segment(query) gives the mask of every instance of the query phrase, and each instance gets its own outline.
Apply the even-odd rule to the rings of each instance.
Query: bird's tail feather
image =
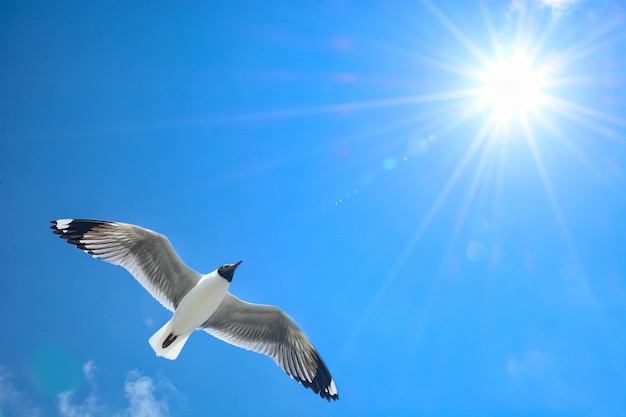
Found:
[[[190,335],[190,333],[185,335],[172,335],[171,320],[163,326],[152,336],[150,337],[149,342],[151,346],[157,355],[174,361],[178,356]],[[168,340],[169,344],[164,343]],[[166,348],[162,346],[166,344]],[[173,336],[177,336],[174,339]]]

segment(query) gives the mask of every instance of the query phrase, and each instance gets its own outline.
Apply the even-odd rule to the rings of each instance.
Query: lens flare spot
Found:
[[[486,259],[487,255],[487,248],[482,242],[476,241],[471,241],[468,246],[466,252],[468,259],[475,262],[480,262]]]
[[[383,166],[385,170],[394,170],[397,166],[397,161],[393,158],[389,157],[385,159],[383,163]]]

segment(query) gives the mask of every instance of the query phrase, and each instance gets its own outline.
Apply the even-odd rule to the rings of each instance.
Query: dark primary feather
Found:
[[[299,326],[285,313],[279,308],[274,306],[254,304],[243,301],[227,293],[218,309],[201,327],[214,336],[238,347],[264,354],[270,357],[291,377],[329,401],[338,399],[336,387],[329,371],[319,354]]]

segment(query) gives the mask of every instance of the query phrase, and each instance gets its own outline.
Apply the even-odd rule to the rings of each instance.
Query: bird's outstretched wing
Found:
[[[338,394],[336,386],[328,369],[319,354],[301,329],[284,311],[274,306],[254,304],[243,301],[227,293],[217,310],[201,327],[213,336],[233,345],[269,356],[291,377],[329,401],[338,399]]]
[[[143,287],[165,307],[173,311],[187,292],[196,285],[201,275],[184,264],[173,249],[167,238],[162,235],[147,229],[124,223],[96,220],[74,219],[61,219],[51,221],[53,232],[71,244],[98,258],[123,267],[129,271]]]

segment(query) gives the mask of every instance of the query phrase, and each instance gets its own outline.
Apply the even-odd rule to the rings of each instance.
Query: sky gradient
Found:
[[[626,412],[626,117],[626,7],[618,0],[554,1],[508,1],[252,2],[4,2],[0,3],[0,206],[5,231],[0,243],[0,333],[3,337],[0,362],[0,417],[189,416],[523,416],[623,416]],[[201,331],[193,334],[176,362],[156,357],[146,341],[171,315],[123,269],[89,257],[51,234],[49,220],[75,217],[133,223],[165,234],[187,265],[203,273],[242,259],[229,291],[247,301],[280,306],[302,326],[322,356],[337,383],[340,399],[329,404],[287,377],[269,358],[228,345]],[[511,105],[484,93],[494,85],[515,101]],[[491,71],[513,61],[504,74]],[[534,81],[521,83],[527,71]]]

